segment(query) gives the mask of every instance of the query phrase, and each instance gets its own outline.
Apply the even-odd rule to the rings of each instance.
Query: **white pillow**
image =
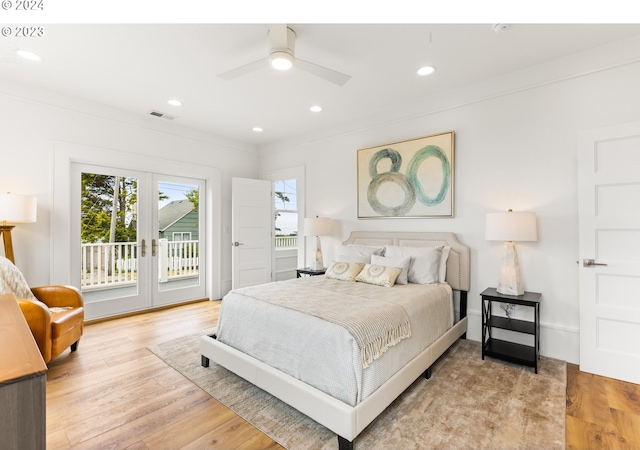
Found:
[[[394,246],[385,246],[385,256],[398,257],[402,257],[411,256],[411,262],[408,274],[408,282],[418,284],[427,284],[438,283],[440,278],[440,269],[443,246],[433,247],[416,247]]]
[[[401,257],[396,257],[380,256],[375,254],[371,256],[371,264],[389,267],[397,267],[402,269],[402,271],[398,276],[395,282],[397,284],[401,284],[403,285],[408,283],[408,272],[410,267],[411,261],[411,256]]]
[[[370,256],[353,255],[349,255],[342,254],[338,255],[337,260],[343,262],[352,262],[361,263],[365,264],[370,263],[371,259]]]
[[[357,260],[359,262],[369,263],[372,254],[382,255],[385,247],[377,247],[357,245],[349,244],[351,245],[343,245],[340,249],[338,253],[338,260],[343,261],[350,261],[355,260],[353,257],[360,257]],[[345,258],[349,257],[349,259]]]
[[[439,273],[439,277],[438,282],[442,283],[446,282],[446,278],[447,262],[451,247],[449,246],[444,246],[442,250],[442,254],[440,262]]]
[[[387,287],[392,287],[396,281],[398,276],[401,272],[401,268],[397,267],[389,267],[370,264],[366,264],[360,273],[356,277],[356,282],[364,282],[370,284]]]

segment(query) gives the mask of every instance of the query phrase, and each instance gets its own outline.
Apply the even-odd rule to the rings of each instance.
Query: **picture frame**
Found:
[[[357,213],[359,219],[386,218],[454,218],[454,130],[398,142],[365,148],[357,150]]]

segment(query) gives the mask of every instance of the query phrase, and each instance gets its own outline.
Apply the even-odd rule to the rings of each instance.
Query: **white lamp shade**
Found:
[[[537,241],[537,232],[536,215],[532,212],[505,212],[503,213],[488,213],[486,217],[486,223],[485,236],[486,240],[505,241]]]
[[[332,222],[330,218],[324,218],[317,217],[313,218],[304,218],[304,236],[327,236],[332,234]]]
[[[0,194],[0,222],[15,223],[27,223],[36,222],[37,208],[37,198],[34,196],[15,194],[5,193],[7,194]]]

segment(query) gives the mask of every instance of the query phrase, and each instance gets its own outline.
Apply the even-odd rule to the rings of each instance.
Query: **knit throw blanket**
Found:
[[[10,293],[14,294],[17,299],[29,299],[36,300],[29,288],[27,283],[22,274],[19,270],[11,261],[0,255],[0,294],[5,294]]]
[[[284,281],[236,289],[233,292],[265,302],[287,308],[318,317],[343,327],[354,337],[361,353],[362,367],[366,368],[392,346],[412,335],[408,314],[402,306],[393,303],[325,290]]]

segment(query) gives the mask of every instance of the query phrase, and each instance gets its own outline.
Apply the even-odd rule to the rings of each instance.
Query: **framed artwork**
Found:
[[[357,188],[358,218],[393,218],[446,217],[450,218],[454,216],[454,131],[399,142],[361,149],[357,150]]]

